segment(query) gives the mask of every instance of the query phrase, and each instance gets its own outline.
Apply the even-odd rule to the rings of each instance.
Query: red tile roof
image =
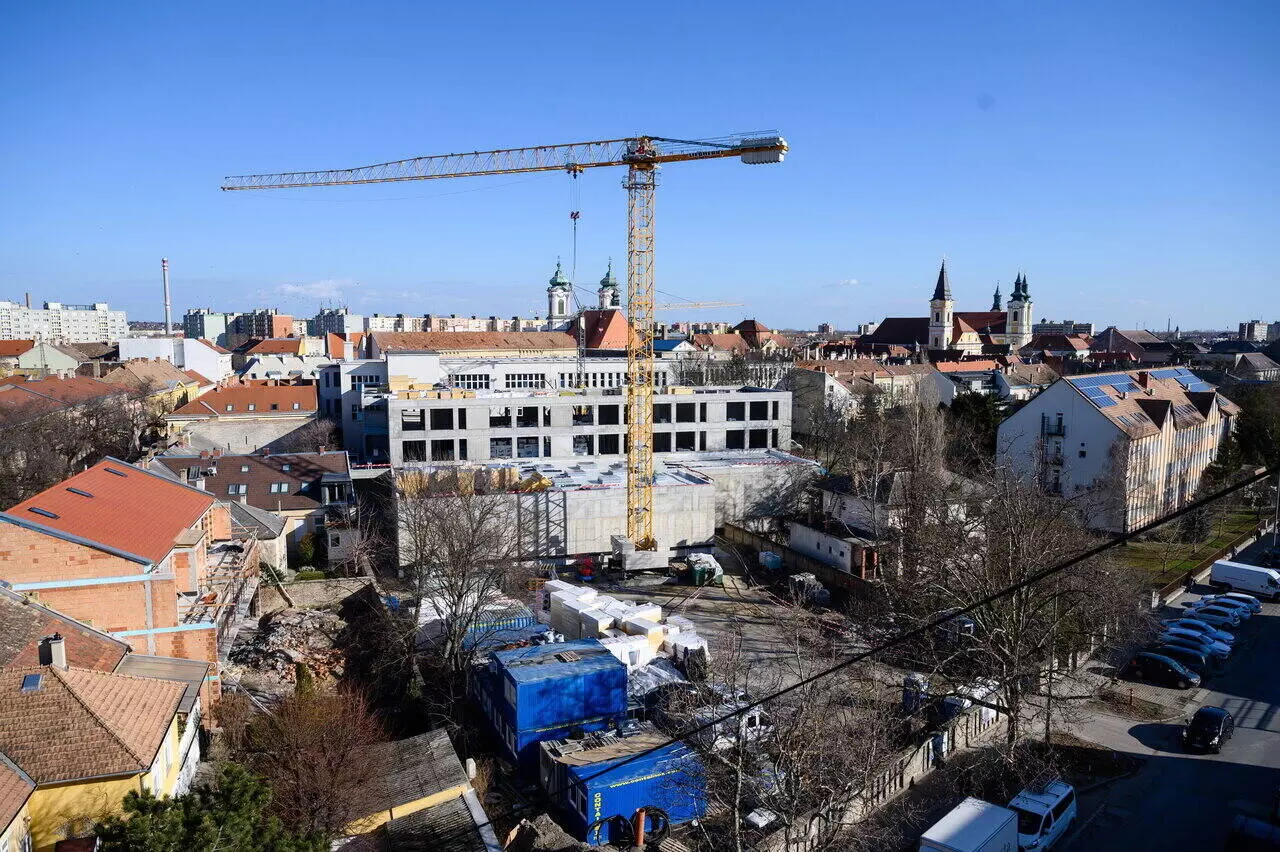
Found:
[[[270,354],[282,354],[299,355],[302,343],[300,338],[268,338],[260,341],[247,350],[247,354],[257,355]]]
[[[178,682],[134,677],[82,669],[45,667],[0,669],[0,750],[39,785],[105,776],[142,773],[149,769],[170,728],[186,686]],[[24,677],[39,675],[38,688],[22,690]]]
[[[25,526],[36,525],[142,558],[153,564],[159,563],[172,549],[179,534],[200,524],[201,519],[215,501],[211,495],[113,459],[107,459],[0,514],[0,519],[11,519]]]
[[[266,381],[258,383],[231,385],[218,387],[177,409],[172,416],[188,417],[300,415],[317,412],[318,408],[318,391],[315,385],[280,385]]]
[[[202,338],[200,338],[199,342],[209,347],[220,354],[230,354],[230,351],[210,340]]]
[[[21,811],[35,789],[34,781],[0,752],[0,835],[11,824]]]
[[[194,370],[185,370],[184,372],[187,377],[201,385],[211,385],[216,384],[214,381],[206,377]]]
[[[991,371],[1000,367],[994,360],[972,360],[955,362],[947,361],[940,361],[933,365],[938,371],[943,373],[960,372]]]
[[[0,340],[0,357],[17,357],[31,350],[35,345],[35,340]]]
[[[59,378],[55,377],[32,380],[22,376],[12,376],[0,380],[0,422],[18,422],[72,406],[85,404],[94,400],[121,396],[125,391],[119,386],[88,377]]]
[[[373,332],[372,337],[379,351],[431,352],[477,350],[576,350],[577,344],[573,336],[566,332]]]
[[[582,320],[585,337],[585,349],[598,349],[621,350],[626,349],[631,330],[621,310],[616,309],[584,310]]]
[[[130,648],[127,644],[90,626],[42,605],[17,592],[0,587],[0,668],[40,665],[40,640],[55,633],[62,635],[68,663],[74,667],[106,671],[113,671]]]

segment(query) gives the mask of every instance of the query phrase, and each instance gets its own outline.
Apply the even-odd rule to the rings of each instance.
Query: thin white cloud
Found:
[[[302,283],[287,283],[276,288],[276,293],[282,297],[291,298],[303,298],[325,300],[341,300],[345,289],[351,286],[352,282],[348,279],[325,279]]]

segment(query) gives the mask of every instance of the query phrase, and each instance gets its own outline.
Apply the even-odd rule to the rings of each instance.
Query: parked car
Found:
[[[1223,745],[1232,737],[1235,728],[1233,715],[1221,707],[1207,706],[1199,709],[1182,730],[1182,741],[1187,750],[1196,749],[1220,753]]]
[[[1029,786],[1017,794],[1010,802],[1008,807],[1018,815],[1018,846],[1020,850],[1045,850],[1051,848],[1069,829],[1077,814],[1077,804],[1073,786],[1057,779],[1046,783]]]
[[[1171,658],[1192,671],[1200,675],[1202,679],[1212,673],[1213,667],[1210,655],[1201,650],[1192,648],[1181,644],[1159,644],[1145,649],[1154,653]]]
[[[1134,655],[1121,671],[1122,676],[1185,689],[1200,686],[1200,676],[1188,669],[1180,663],[1168,657],[1149,651],[1140,651]]]
[[[1273,600],[1280,599],[1280,571],[1270,568],[1223,560],[1215,561],[1211,568],[1209,584],[1215,587],[1231,591],[1242,591]]]
[[[1204,606],[1225,606],[1236,611],[1240,614],[1240,619],[1245,620],[1252,618],[1254,613],[1261,613],[1262,607],[1257,598],[1249,594],[1244,597],[1253,597],[1253,604],[1246,600],[1239,600],[1229,596],[1240,592],[1228,592],[1228,594],[1203,597],[1190,606],[1191,611],[1200,609]],[[1256,605],[1257,609],[1252,608]]]
[[[1177,628],[1192,631],[1208,639],[1227,645],[1229,648],[1233,646],[1236,638],[1233,633],[1215,628],[1193,616],[1185,616],[1168,620],[1162,623],[1162,628]]]
[[[1258,598],[1252,595],[1239,592],[1227,592],[1213,596],[1217,599],[1223,599],[1237,601],[1248,605],[1254,614],[1260,613],[1262,608],[1262,603]]]
[[[1226,656],[1216,654],[1204,645],[1183,637],[1160,636],[1153,644],[1185,649],[1203,656],[1212,663],[1220,665],[1226,662]]]
[[[1168,627],[1158,636],[1158,641],[1182,640],[1193,643],[1195,646],[1203,648],[1216,658],[1226,659],[1231,651],[1231,647],[1223,643],[1207,638],[1200,634],[1182,628]]]
[[[1213,626],[1220,627],[1238,627],[1242,619],[1242,614],[1234,608],[1213,604],[1209,604],[1192,608],[1188,611]]]

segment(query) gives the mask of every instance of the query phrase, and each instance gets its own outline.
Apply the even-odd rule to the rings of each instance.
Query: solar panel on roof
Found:
[[[1179,374],[1179,368],[1172,368],[1170,369],[1163,369],[1151,371],[1150,375],[1156,378],[1162,379],[1173,378]]]
[[[1108,397],[1106,398],[1097,399],[1096,403],[1100,408],[1112,406],[1117,405],[1116,401]]]

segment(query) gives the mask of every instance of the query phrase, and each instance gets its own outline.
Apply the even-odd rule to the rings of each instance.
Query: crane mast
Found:
[[[735,157],[748,164],[781,163],[789,147],[777,133],[760,132],[699,140],[681,140],[653,136],[420,157],[355,168],[226,177],[221,188],[228,191],[350,185],[550,171],[580,172],[587,168],[622,166],[629,168],[623,185],[628,195],[627,318],[635,332],[627,337],[627,536],[639,550],[654,550],[654,495],[653,423],[655,307],[654,246],[655,202],[659,166],[668,163]]]

